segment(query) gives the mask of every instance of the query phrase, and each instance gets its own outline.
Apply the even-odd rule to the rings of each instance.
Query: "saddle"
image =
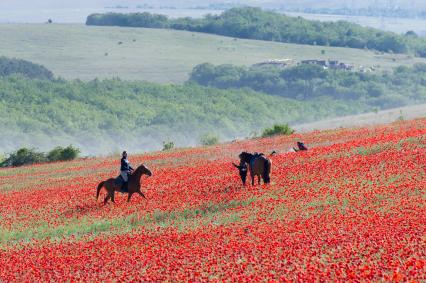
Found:
[[[264,156],[264,154],[262,153],[255,153],[250,161],[250,167],[253,167],[254,165],[255,160],[259,159],[259,158]]]
[[[117,178],[115,178],[114,184],[117,186],[122,186],[122,185],[124,182],[124,180],[120,174]]]

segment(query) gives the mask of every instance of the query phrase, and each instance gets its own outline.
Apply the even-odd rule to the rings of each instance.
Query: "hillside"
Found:
[[[178,146],[191,146],[199,144],[200,136],[211,133],[216,135],[222,140],[229,140],[239,137],[245,137],[254,131],[259,131],[275,122],[305,122],[338,115],[360,113],[367,107],[361,103],[349,103],[335,102],[328,98],[318,101],[302,102],[269,95],[248,90],[222,90],[200,86],[195,84],[175,85],[161,85],[152,83],[123,81],[118,79],[101,81],[95,80],[88,82],[56,80],[33,80],[18,76],[0,78],[0,130],[2,134],[0,141],[1,152],[8,152],[21,147],[38,147],[42,150],[49,150],[58,145],[67,145],[71,143],[82,149],[85,155],[102,155],[118,152],[124,148],[135,151],[161,150],[163,141],[172,141]]]
[[[337,97],[324,95],[302,98],[271,95],[246,88],[224,90],[191,83],[180,85],[164,85],[153,83],[115,79],[111,80],[71,81],[60,79],[30,79],[22,75],[17,74],[0,78],[0,114],[2,138],[0,140],[1,153],[6,153],[22,147],[36,147],[46,151],[58,145],[64,146],[73,144],[80,148],[85,155],[104,155],[118,152],[124,148],[135,151],[149,151],[162,149],[163,142],[172,141],[178,147],[199,145],[202,135],[212,134],[223,141],[259,134],[264,128],[269,127],[274,123],[289,123],[293,125],[316,121],[323,119],[356,114],[417,102],[425,102],[421,85],[405,76],[410,86],[403,95],[394,95],[375,83],[365,89],[371,89],[371,94],[357,96],[363,85],[357,86],[358,93],[344,91]],[[33,67],[29,62],[24,62],[31,72]],[[368,83],[365,76],[364,84]]]
[[[383,52],[411,54],[420,57],[426,57],[426,39],[420,38],[415,34],[409,33],[402,35],[377,29],[369,28],[345,21],[333,22],[324,22],[308,20],[301,17],[293,17],[255,7],[230,8],[219,15],[207,15],[201,19],[187,18],[170,19],[165,15],[150,13],[97,13],[88,15],[86,25],[105,26],[118,26],[152,28],[182,30],[227,36],[246,39],[253,39],[277,42],[324,46],[343,47],[377,50]]]
[[[35,281],[150,281],[227,281],[236,282],[271,281],[275,282],[298,281],[416,282],[424,279],[425,257],[424,234],[426,209],[424,202],[426,183],[424,164],[426,157],[426,119],[366,128],[343,129],[237,142],[216,146],[137,155],[130,153],[130,160],[134,166],[144,163],[151,169],[152,177],[142,177],[142,191],[147,199],[135,194],[127,204],[126,195],[116,193],[115,204],[101,204],[106,192],[101,191],[101,200],[95,201],[97,183],[116,175],[119,167],[119,157],[83,159],[77,161],[0,170],[0,281],[10,282]],[[279,151],[272,158],[272,184],[242,187],[238,174],[230,162],[236,162],[242,150],[264,152]],[[303,140],[310,148],[307,152],[285,153],[298,140]]]
[[[377,70],[388,70],[399,65],[412,65],[426,60],[405,55],[381,54],[370,51],[345,48],[338,48],[302,45],[239,39],[191,32],[153,29],[106,27],[88,27],[83,25],[3,24],[0,27],[0,38],[5,39],[0,41],[0,55],[28,60],[45,66],[59,76],[69,79],[77,78],[87,80],[98,78],[106,78],[119,77],[123,79],[142,80],[157,82],[182,82],[186,80],[193,67],[201,63],[207,62],[215,64],[231,63],[237,65],[249,65],[270,59],[278,59],[289,58],[297,60],[314,59],[333,59],[358,66],[380,66]]]

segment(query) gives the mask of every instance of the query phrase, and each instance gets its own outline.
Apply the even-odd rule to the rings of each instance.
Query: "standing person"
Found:
[[[245,184],[246,186],[246,180],[248,169],[247,164],[245,162],[241,162],[240,165],[236,165],[235,163],[232,163],[239,171],[240,176],[244,186]]]
[[[131,166],[127,158],[127,152],[125,151],[123,151],[121,161],[120,174],[124,182],[123,183],[121,188],[121,192],[126,193],[124,192],[128,192],[128,186],[129,176],[132,172],[134,170]]]

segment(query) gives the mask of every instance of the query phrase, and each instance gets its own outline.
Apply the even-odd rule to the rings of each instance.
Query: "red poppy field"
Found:
[[[367,281],[426,282],[426,118],[383,126],[355,129],[342,129],[236,142],[211,147],[186,149],[135,156],[130,153],[129,160],[134,165],[147,164],[154,176],[142,178],[142,190],[148,199],[134,195],[130,204],[126,202],[126,195],[116,194],[116,204],[103,205],[102,200],[96,201],[96,186],[100,181],[118,175],[119,157],[82,159],[71,162],[47,164],[0,170],[0,282],[69,281],[258,281],[276,282],[291,281]],[[230,162],[237,162],[239,153],[244,150],[270,153],[273,149],[279,153],[272,157],[271,185],[242,186],[238,173]],[[297,140],[303,140],[310,148],[307,152],[287,153]]]

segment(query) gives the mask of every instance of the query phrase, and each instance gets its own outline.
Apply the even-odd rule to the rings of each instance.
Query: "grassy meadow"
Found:
[[[188,78],[188,74],[195,65],[204,62],[219,64],[229,63],[237,65],[250,65],[264,60],[289,58],[297,60],[310,59],[334,59],[353,64],[357,67],[379,66],[377,70],[387,70],[400,65],[410,65],[420,62],[426,62],[426,59],[414,58],[408,55],[382,54],[373,51],[352,49],[302,45],[239,39],[191,32],[154,29],[111,27],[97,27],[74,24],[0,24],[0,37],[7,40],[0,40],[0,55],[25,59],[45,66],[59,76],[68,79],[75,79],[90,80],[96,78],[107,78],[118,77],[128,80],[143,80],[164,83],[179,83],[184,81]]]

